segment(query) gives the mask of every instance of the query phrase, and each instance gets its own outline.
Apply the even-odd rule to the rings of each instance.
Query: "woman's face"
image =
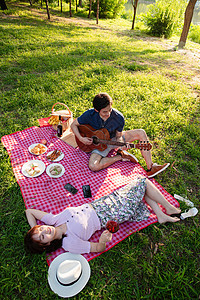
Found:
[[[107,106],[99,111],[99,114],[101,118],[105,121],[109,118],[112,110],[112,106],[110,105]]]
[[[34,232],[33,239],[36,241],[38,241],[43,244],[50,244],[50,242],[54,240],[56,231],[55,232],[55,227],[46,225],[41,225],[40,227],[36,228]]]

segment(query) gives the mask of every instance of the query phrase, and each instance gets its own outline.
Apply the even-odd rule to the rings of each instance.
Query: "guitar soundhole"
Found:
[[[99,144],[99,140],[98,137],[94,136],[92,136],[93,142],[93,144],[98,145]]]

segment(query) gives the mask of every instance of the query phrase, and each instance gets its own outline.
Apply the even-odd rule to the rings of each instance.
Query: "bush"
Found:
[[[120,15],[124,9],[124,6],[127,0],[99,0],[99,17],[102,18],[110,18],[112,19],[117,17],[120,16]],[[97,1],[95,1],[92,6],[92,10],[96,12],[97,8]]]
[[[192,25],[190,29],[189,36],[189,37],[192,41],[200,44],[200,26],[194,25]]]
[[[181,24],[183,20],[184,12],[186,4],[186,0],[168,0],[170,1],[162,0],[157,0],[155,4],[151,4],[148,11],[146,15],[143,15],[143,20],[148,29],[148,33],[154,36],[167,38],[171,37],[174,32]]]

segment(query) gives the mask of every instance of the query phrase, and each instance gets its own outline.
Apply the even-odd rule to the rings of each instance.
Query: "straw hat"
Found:
[[[90,277],[90,267],[88,262],[82,255],[69,253],[68,252],[60,255],[55,258],[51,264],[48,271],[48,281],[50,286],[53,291],[61,297],[65,298],[74,296],[80,292],[84,288],[88,281]]]

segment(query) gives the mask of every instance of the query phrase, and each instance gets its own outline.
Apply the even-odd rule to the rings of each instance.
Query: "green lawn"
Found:
[[[199,210],[200,155],[200,113],[199,108],[200,84],[199,80],[200,64],[195,51],[200,51],[200,45],[187,42],[187,50],[173,52],[172,48],[178,43],[178,36],[167,41],[146,36],[138,31],[131,31],[131,22],[119,20],[111,21],[101,19],[97,27],[94,20],[83,20],[73,17],[71,21],[65,16],[59,19],[54,15],[50,21],[43,15],[30,10],[28,5],[16,8],[8,2],[8,6],[12,8],[7,16],[0,12],[0,111],[1,118],[0,127],[1,136],[33,126],[38,126],[37,119],[48,116],[54,103],[58,101],[66,103],[76,117],[90,107],[95,94],[101,91],[109,92],[114,101],[114,107],[122,111],[126,119],[125,129],[141,128],[145,129],[153,145],[152,159],[159,163],[170,162],[172,166],[155,178],[169,193],[187,196]],[[87,286],[75,299],[199,299],[200,291],[200,252],[199,215],[176,224],[161,225],[157,223],[132,235],[108,251],[90,262],[92,274]],[[23,245],[23,235],[29,229],[24,212],[25,207],[19,187],[15,179],[8,154],[1,143],[0,148],[0,160],[1,196],[0,200],[1,232],[1,256],[0,299],[59,299],[49,288],[47,280],[48,268],[45,255],[38,256],[26,254]],[[136,154],[142,166],[145,167],[144,161],[136,149]],[[180,203],[182,210],[187,208],[184,203]]]

